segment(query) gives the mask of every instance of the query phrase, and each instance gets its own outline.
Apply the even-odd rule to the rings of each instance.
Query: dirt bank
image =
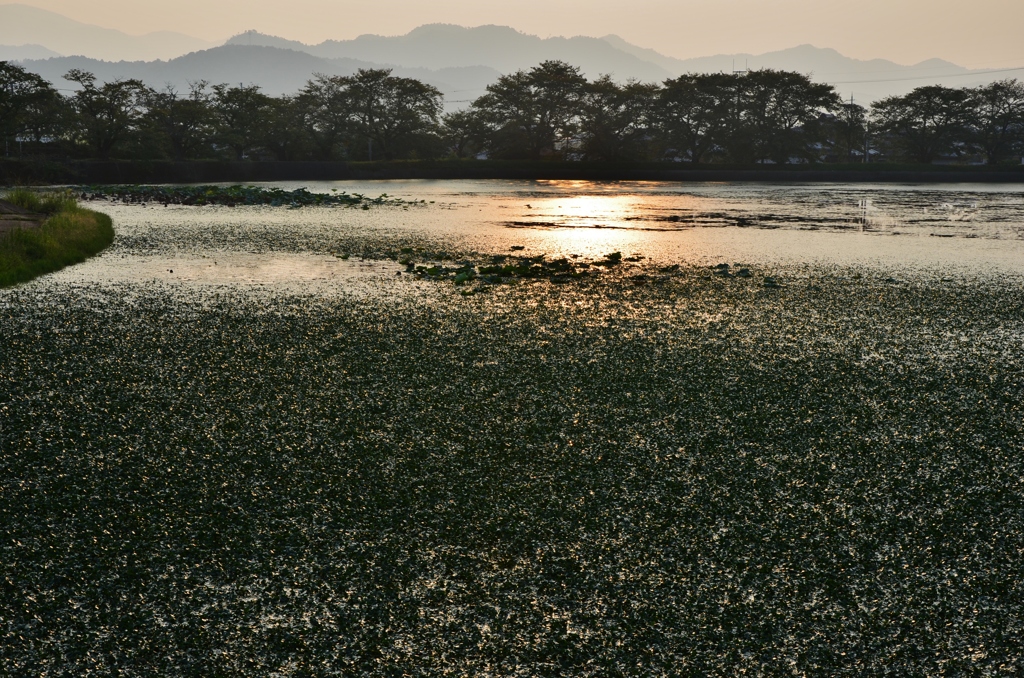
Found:
[[[30,212],[8,202],[0,200],[0,233],[4,233],[17,228],[38,227],[46,217]]]

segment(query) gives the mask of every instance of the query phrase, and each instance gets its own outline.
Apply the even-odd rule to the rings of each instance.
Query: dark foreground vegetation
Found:
[[[68,194],[38,194],[23,189],[0,196],[4,201],[45,217],[41,224],[11,229],[0,229],[0,287],[14,285],[83,261],[108,247],[115,237],[110,216],[79,207],[74,197]]]
[[[466,109],[443,114],[443,97],[437,89],[413,79],[396,77],[386,70],[361,70],[352,76],[316,76],[294,96],[270,97],[257,87],[195,82],[187,93],[155,90],[134,79],[99,84],[91,73],[71,71],[64,77],[78,89],[67,95],[15,64],[0,61],[0,131],[5,155],[67,159],[347,161],[486,157],[501,160],[555,160],[610,163],[651,162],[777,164],[877,162],[1019,164],[1024,151],[1024,85],[1012,79],[976,88],[920,87],[907,95],[884,98],[869,109],[840,99],[833,87],[792,72],[762,70],[739,74],[689,74],[657,84],[617,83],[606,77],[589,82],[578,69],[561,62],[545,62],[530,70],[503,76]]]
[[[1023,291],[1018,278],[929,277],[814,267],[707,269],[612,255],[596,274],[554,282],[550,262],[490,261],[472,273],[508,278],[473,297],[459,294],[458,269],[418,272],[449,283],[418,287],[413,275],[396,276],[379,299],[151,285],[16,287],[0,296],[0,670],[11,675],[775,675],[1010,675],[1021,670],[1024,611],[1020,558],[1024,543]],[[398,237],[368,238],[338,231],[336,251],[399,252],[419,271],[423,247]],[[137,235],[115,247],[162,251],[159,241]],[[261,244],[277,252],[287,239]]]

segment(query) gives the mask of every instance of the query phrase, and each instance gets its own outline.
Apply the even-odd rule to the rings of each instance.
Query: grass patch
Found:
[[[65,191],[45,193],[39,193],[28,189],[18,188],[3,196],[4,200],[23,209],[42,214],[52,215],[62,212],[72,212],[79,208],[73,194]]]
[[[50,216],[39,228],[21,228],[0,234],[0,287],[15,285],[80,262],[98,253],[110,245],[115,237],[110,216],[79,207],[73,197],[67,193],[39,194],[19,188],[3,197],[6,201],[23,208]]]

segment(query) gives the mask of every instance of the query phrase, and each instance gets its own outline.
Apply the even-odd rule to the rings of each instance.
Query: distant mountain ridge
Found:
[[[0,60],[7,61],[19,61],[33,59],[45,59],[62,56],[63,55],[40,45],[30,44],[24,44],[22,45],[0,45]]]
[[[189,52],[213,46],[210,42],[182,34],[164,31],[151,33],[143,36],[134,36],[118,31],[75,21],[56,13],[21,4],[1,4],[0,9],[0,44],[6,51],[10,46],[31,45],[39,46],[60,55],[82,55],[92,58],[112,61],[127,60],[152,60],[173,58]],[[20,58],[39,58],[23,56]]]
[[[590,37],[544,38],[525,34],[508,27],[491,25],[468,28],[447,24],[433,24],[420,27],[403,36],[363,35],[352,40],[338,41],[330,40],[313,46],[251,31],[229,39],[226,44],[261,45],[297,50],[328,59],[348,58],[384,64],[435,69],[473,65],[484,66],[506,73],[529,68],[545,60],[561,60],[579,66],[589,78],[607,74],[621,80],[659,81],[671,76],[670,72],[655,64],[623,51],[603,39]]]
[[[865,104],[891,94],[901,94],[923,84],[976,85],[1024,73],[977,73],[938,58],[907,67],[882,59],[864,61],[846,57],[835,50],[805,45],[764,54],[727,54],[682,60],[630,43],[618,36],[541,38],[504,26],[487,25],[470,28],[447,24],[428,24],[400,36],[363,35],[350,40],[330,40],[314,45],[251,31],[234,36],[219,47],[182,34],[164,33],[135,36],[70,20],[57,14],[18,4],[0,4],[0,59],[18,61],[62,87],[71,87],[60,79],[71,67],[93,71],[100,80],[135,77],[159,89],[167,83],[184,90],[190,80],[258,84],[271,94],[292,94],[314,74],[347,75],[359,68],[390,67],[401,76],[414,77],[440,88],[450,109],[462,106],[484,93],[486,87],[502,74],[530,68],[545,60],[561,60],[577,66],[591,79],[607,73],[618,81],[635,80],[657,82],[689,72],[726,72],[745,69],[772,68],[806,73],[818,81],[834,84],[841,94]]]
[[[323,59],[301,51],[256,45],[240,45],[236,44],[195,52],[167,61],[130,61],[110,62],[82,57],[66,57],[23,61],[22,65],[61,88],[72,89],[78,87],[62,79],[70,69],[80,69],[94,73],[100,81],[135,78],[159,90],[169,85],[181,92],[187,91],[189,83],[205,80],[212,84],[259,84],[266,93],[277,96],[296,93],[314,74],[351,75],[361,68],[380,68],[380,64],[350,59]],[[394,67],[395,75],[419,79],[436,87],[443,92],[452,109],[460,106],[455,102],[480,95],[487,86],[501,75],[488,67],[466,67],[437,69]]]
[[[840,92],[866,103],[893,94],[899,94],[925,84],[973,85],[989,82],[992,78],[937,58],[909,66],[882,59],[860,60],[844,56],[834,49],[805,45],[759,55],[739,53],[680,60],[630,43],[615,34],[603,37],[539,38],[503,26],[483,26],[472,28],[443,24],[421,26],[404,36],[364,35],[351,40],[326,42],[310,45],[252,31],[232,37],[226,44],[263,45],[300,51],[327,59],[344,58],[408,67],[442,68],[456,64],[485,66],[503,74],[529,68],[544,60],[557,59],[576,65],[590,78],[606,73],[618,80],[660,81],[689,72],[728,72],[735,70],[769,68],[806,73],[818,81],[835,84]]]

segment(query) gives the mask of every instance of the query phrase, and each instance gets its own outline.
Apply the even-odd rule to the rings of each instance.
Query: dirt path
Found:
[[[0,234],[19,228],[31,228],[38,227],[44,221],[45,217],[41,215],[30,212],[5,201],[0,200]]]

